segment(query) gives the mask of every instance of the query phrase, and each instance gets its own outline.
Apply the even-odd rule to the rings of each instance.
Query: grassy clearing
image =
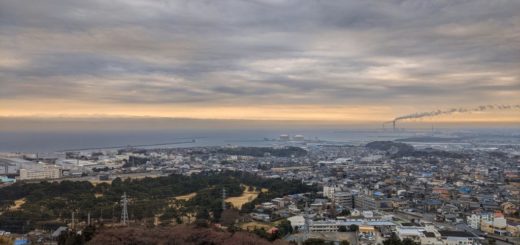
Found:
[[[197,193],[195,192],[191,193],[185,195],[182,195],[174,197],[174,199],[179,200],[187,201],[194,197],[194,195],[195,197]]]
[[[242,205],[251,201],[257,198],[260,192],[256,190],[256,187],[253,191],[249,191],[249,186],[245,185],[242,185],[246,188],[245,189],[241,196],[236,197],[232,197],[226,198],[226,202],[232,203],[232,205],[236,208],[241,209]],[[264,190],[263,188],[262,191]]]

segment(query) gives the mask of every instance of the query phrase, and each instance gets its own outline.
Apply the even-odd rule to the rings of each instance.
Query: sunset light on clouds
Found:
[[[510,1],[291,1],[62,1],[56,0],[27,3],[19,1],[1,1],[0,9],[0,116],[88,117],[129,116],[225,119],[339,121],[379,121],[414,112],[489,104],[520,104],[520,1]],[[519,110],[476,113],[464,116],[440,117],[440,121],[520,122]]]

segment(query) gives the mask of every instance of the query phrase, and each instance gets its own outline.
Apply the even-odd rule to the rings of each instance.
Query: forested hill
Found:
[[[414,151],[414,147],[410,145],[404,143],[389,141],[375,141],[367,144],[366,143],[366,147],[373,150],[377,150],[384,151],[391,154],[402,154],[408,152],[412,152]]]
[[[42,228],[49,224],[58,225],[62,224],[71,217],[71,213],[75,212],[77,218],[85,220],[88,213],[95,218],[111,219],[113,215],[121,212],[120,200],[122,195],[126,192],[129,199],[129,209],[130,219],[146,222],[152,222],[155,215],[167,214],[178,220],[189,213],[202,215],[214,221],[218,221],[222,210],[222,188],[225,188],[228,196],[238,196],[242,194],[243,188],[241,184],[270,190],[265,193],[260,193],[255,203],[286,195],[311,191],[315,191],[315,187],[304,185],[297,181],[285,181],[278,179],[264,179],[252,174],[240,172],[207,172],[192,176],[174,175],[164,177],[129,180],[113,179],[112,184],[102,183],[95,186],[89,182],[79,182],[63,181],[59,183],[50,183],[46,182],[29,184],[19,183],[0,189],[0,229],[15,232],[27,231],[36,228]],[[187,201],[175,200],[175,196],[187,194],[197,192],[195,197]],[[26,202],[18,209],[8,209],[15,201],[24,198]],[[177,207],[181,208],[172,209],[172,202]],[[243,205],[247,208],[252,205]]]
[[[291,156],[298,157],[305,156],[307,153],[307,151],[299,147],[288,146],[288,147],[279,148],[267,147],[245,147],[223,148],[218,150],[218,152],[230,155],[236,155],[251,156],[260,157],[268,155],[272,156],[281,157],[293,157]]]

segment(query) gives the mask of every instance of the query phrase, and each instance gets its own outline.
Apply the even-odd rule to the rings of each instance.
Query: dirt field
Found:
[[[241,228],[245,230],[251,231],[255,229],[259,229],[263,228],[266,230],[268,230],[274,227],[268,224],[258,222],[254,221],[252,222],[244,223],[240,225]]]
[[[16,210],[20,209],[20,208],[24,203],[25,205],[26,199],[24,198],[16,200],[15,199],[15,203],[14,205],[9,207],[10,210]]]
[[[103,181],[97,180],[89,180],[90,183],[95,186],[101,183],[105,183],[110,184],[113,182],[110,180]]]
[[[179,196],[173,197],[178,200],[182,200],[187,201],[194,197],[194,196],[198,193],[194,192],[186,195],[184,195]]]
[[[226,202],[228,202],[232,203],[233,206],[239,209],[243,206],[242,205],[255,199],[256,199],[259,193],[260,192],[255,189],[254,191],[248,191],[249,187],[250,186],[244,185],[245,189],[245,190],[240,197],[234,197],[226,198]],[[268,191],[266,189],[262,189],[262,192]]]

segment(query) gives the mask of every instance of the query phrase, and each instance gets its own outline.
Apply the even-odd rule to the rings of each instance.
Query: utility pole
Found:
[[[332,207],[331,214],[332,218],[334,218],[335,219],[337,215],[336,212],[336,203],[334,194],[333,193],[332,203]]]
[[[90,212],[89,210],[87,217],[87,224],[90,225],[91,223]]]
[[[71,229],[74,230],[75,228],[75,215],[74,210],[71,215],[72,215],[71,220]]]
[[[226,191],[224,187],[222,190],[222,210],[225,210],[226,209],[226,205],[225,201],[226,197]]]
[[[115,223],[115,205],[116,205],[115,203],[112,207],[112,223]]]
[[[126,194],[126,191],[122,197],[121,204],[123,208],[122,210],[121,217],[121,222],[123,225],[127,225],[128,221],[128,213],[127,206],[128,202]]]

